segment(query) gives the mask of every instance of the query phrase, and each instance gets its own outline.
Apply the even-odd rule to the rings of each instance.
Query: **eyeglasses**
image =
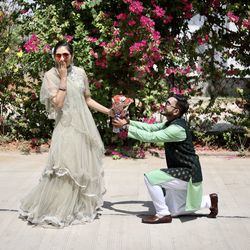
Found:
[[[166,101],[166,106],[169,106],[175,109],[179,109],[178,108],[172,105],[171,104],[169,101]]]
[[[59,61],[60,61],[62,57],[66,60],[69,58],[70,54],[68,53],[64,53],[60,54],[59,53],[55,54],[55,59]]]

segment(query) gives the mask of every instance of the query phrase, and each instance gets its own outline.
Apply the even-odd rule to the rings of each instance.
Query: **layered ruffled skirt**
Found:
[[[54,130],[47,165],[37,186],[21,201],[20,212],[20,217],[28,221],[33,224],[42,226],[51,225],[59,227],[93,221],[97,214],[97,210],[102,206],[103,202],[102,198],[105,191],[103,175],[102,161],[104,150],[100,137],[95,125],[87,132],[83,129],[78,129],[77,126],[72,126],[72,120],[60,119]]]

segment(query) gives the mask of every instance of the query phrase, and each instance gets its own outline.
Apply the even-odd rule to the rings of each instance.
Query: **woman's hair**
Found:
[[[171,96],[174,97],[177,101],[177,103],[176,104],[180,111],[180,116],[181,116],[186,113],[187,113],[187,112],[189,108],[189,104],[187,100],[187,97],[182,95],[174,94]]]
[[[70,44],[64,41],[59,41],[55,46],[53,49],[53,55],[54,57],[58,48],[64,46],[62,47],[66,47],[70,54],[73,55],[74,51],[73,50],[73,46]]]

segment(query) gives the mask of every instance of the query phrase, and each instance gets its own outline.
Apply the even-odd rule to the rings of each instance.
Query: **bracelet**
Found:
[[[59,90],[64,91],[66,91],[66,88],[59,88]]]
[[[108,112],[108,116],[111,117],[112,117],[111,114],[114,113],[113,109],[111,108]]]

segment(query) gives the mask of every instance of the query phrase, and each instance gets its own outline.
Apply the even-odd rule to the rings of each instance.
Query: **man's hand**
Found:
[[[129,123],[128,122],[126,119],[115,118],[117,119],[113,119],[112,122],[113,126],[117,128],[121,128],[125,125]]]

